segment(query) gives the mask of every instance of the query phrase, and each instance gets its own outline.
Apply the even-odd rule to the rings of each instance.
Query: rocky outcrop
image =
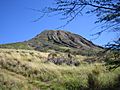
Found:
[[[28,41],[28,44],[31,46],[35,47],[39,46],[38,47],[42,45],[44,46],[48,44],[49,45],[53,44],[56,45],[60,45],[72,48],[85,49],[92,49],[99,48],[98,46],[94,44],[90,41],[86,39],[81,36],[70,32],[59,30],[46,30],[44,31],[36,36],[36,37]]]
[[[50,50],[61,51],[59,52],[64,52],[68,49],[72,50],[73,53],[76,52],[80,54],[82,54],[83,50],[85,54],[86,53],[89,51],[94,51],[99,49],[102,48],[98,46],[92,43],[92,42],[77,34],[72,33],[67,31],[59,30],[46,30],[42,32],[33,38],[27,41],[14,43],[6,44],[4,44],[0,45],[0,48],[18,49],[25,49],[41,51],[45,52]]]

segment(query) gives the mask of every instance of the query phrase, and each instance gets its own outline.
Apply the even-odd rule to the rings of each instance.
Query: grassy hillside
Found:
[[[76,60],[80,62],[80,65],[78,66],[70,65],[70,66],[65,64],[57,65],[50,62],[46,62],[48,57],[49,53],[45,53],[41,52],[26,50],[3,49],[2,49],[0,49],[0,90],[94,90],[92,89],[97,90],[113,90],[113,87],[115,90],[119,90],[120,84],[120,68],[115,69],[117,70],[112,71],[108,71],[105,65],[101,63],[97,63],[89,64],[83,61],[87,58],[85,56],[81,56],[79,55],[75,56]],[[59,54],[65,56],[66,58],[66,54],[62,53],[64,54]]]
[[[65,31],[61,30],[45,30],[39,34],[31,39],[23,42],[19,42],[6,44],[2,44],[1,43],[0,48],[13,49],[18,49],[31,50],[35,50],[43,52],[50,52],[48,51],[52,50],[60,52],[69,52],[73,54],[88,56],[95,55],[98,51],[103,50],[103,48],[99,46],[94,44],[90,41],[81,36],[80,35]]]
[[[0,48],[15,49],[21,49],[32,50],[32,46],[31,48],[28,44],[27,46],[27,43],[21,42],[19,42],[17,43],[4,44],[0,44]]]
[[[18,49],[27,50],[36,50],[42,52],[49,52],[54,51],[66,53],[69,52],[72,54],[78,55],[89,56],[96,55],[96,53],[97,53],[101,50],[103,49],[96,49],[92,50],[92,49],[87,50],[83,50],[75,48],[68,47],[60,45],[56,45],[48,43],[45,44],[44,42],[45,45],[40,45],[35,47],[31,47],[28,43],[24,42],[19,42],[17,43],[4,44],[0,44],[0,49],[4,48],[5,49],[16,49],[20,50]],[[35,44],[36,46],[36,43]]]

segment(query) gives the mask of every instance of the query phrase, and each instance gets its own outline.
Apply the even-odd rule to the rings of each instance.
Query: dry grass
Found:
[[[56,65],[52,63],[43,63],[45,62],[47,58],[49,53],[38,52],[36,51],[24,50],[4,49],[0,49],[0,85],[1,83],[0,88],[3,90],[10,90],[8,89],[17,90],[40,90],[38,89],[45,90],[84,90],[89,89],[93,90],[104,89],[111,89],[111,90],[118,84],[120,76],[120,68],[119,68],[114,71],[108,71],[105,66],[101,63],[87,64],[81,64],[81,65],[76,67],[74,66],[69,66],[64,64],[62,65]],[[82,60],[87,57],[81,56],[77,56],[76,58],[81,61]],[[90,86],[94,86],[95,87],[90,87]],[[13,87],[12,85],[13,83]]]

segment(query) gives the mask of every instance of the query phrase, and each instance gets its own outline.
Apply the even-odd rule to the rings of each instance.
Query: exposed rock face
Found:
[[[19,49],[27,49],[40,51],[47,52],[51,50],[55,51],[66,52],[72,52],[74,55],[74,53],[79,54],[83,54],[83,55],[87,53],[89,55],[91,53],[95,52],[95,51],[100,49],[100,47],[94,44],[90,41],[77,34],[72,33],[70,32],[59,30],[46,30],[42,32],[35,37],[27,41],[14,43],[0,45],[0,48]]]
[[[43,45],[43,46],[48,44],[48,46],[53,45],[51,44],[56,45],[60,45],[68,47],[76,48],[81,49],[91,49],[100,48],[94,44],[81,36],[76,34],[74,34],[70,32],[59,30],[54,31],[56,30],[47,30],[45,31],[44,31],[38,35],[34,38],[28,41],[28,43],[29,45],[34,47],[38,47],[42,45]]]

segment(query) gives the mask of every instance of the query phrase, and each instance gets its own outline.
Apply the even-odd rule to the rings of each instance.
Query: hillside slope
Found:
[[[0,45],[0,48],[8,48],[12,49],[10,48],[17,49],[25,49],[34,50],[43,51],[43,52],[51,50],[60,51],[64,52],[69,49],[70,50],[74,53],[74,51],[78,52],[76,53],[83,52],[84,49],[84,52],[92,50],[90,51],[96,51],[100,49],[101,49],[101,47],[94,44],[90,41],[86,39],[81,36],[70,32],[59,30],[46,30],[42,32],[33,38],[27,41],[23,42],[15,43]]]
[[[58,49],[62,49],[61,47],[73,49],[82,50],[91,50],[89,49],[93,50],[101,48],[100,47],[94,44],[81,36],[80,35],[65,31],[59,30],[46,30],[42,32],[30,40],[29,39],[26,43],[30,46],[37,50],[41,50],[42,48],[47,49],[51,49],[55,50]]]
[[[46,62],[49,53],[45,53],[32,50],[24,50],[6,49],[0,49],[0,90],[91,90],[89,89],[93,90],[119,90],[119,86],[120,80],[119,82],[120,72],[120,68],[115,69],[117,70],[112,71],[108,71],[105,66],[100,63],[86,64],[82,62],[80,62],[80,65],[76,67],[76,66],[73,65],[69,66],[64,64],[62,65],[57,65],[50,62]],[[86,58],[85,56],[77,56],[78,60]],[[93,83],[90,82],[92,81]]]

